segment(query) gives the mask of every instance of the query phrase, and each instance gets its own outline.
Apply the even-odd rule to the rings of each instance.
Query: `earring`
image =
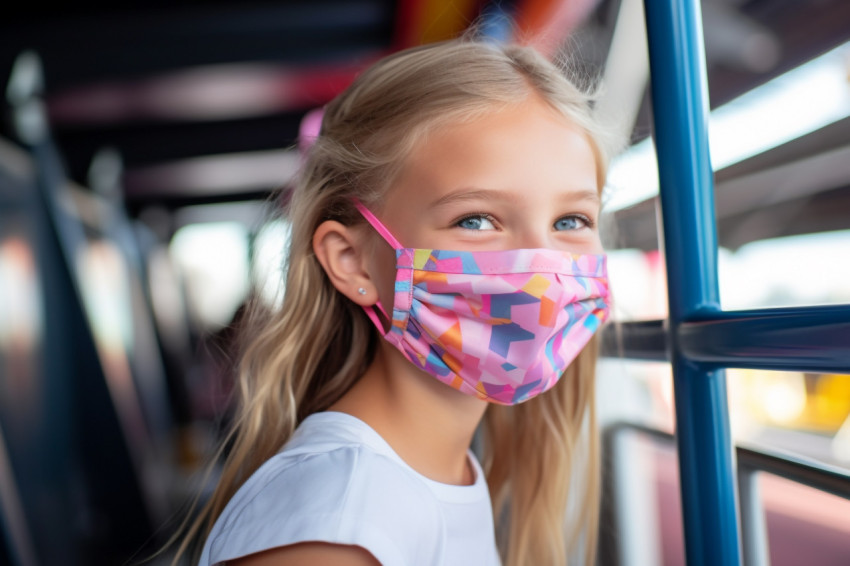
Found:
[[[360,295],[365,295],[367,292],[365,288],[361,287],[357,290]]]

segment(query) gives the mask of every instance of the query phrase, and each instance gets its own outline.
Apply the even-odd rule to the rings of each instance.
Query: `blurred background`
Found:
[[[665,274],[656,218],[658,180],[652,143],[645,27],[639,0],[329,0],[151,2],[6,3],[0,19],[0,70],[6,93],[0,127],[0,532],[0,565],[131,564],[148,556],[174,531],[193,496],[205,493],[203,475],[230,416],[234,338],[245,301],[256,296],[274,307],[285,293],[281,281],[288,225],[279,208],[299,164],[299,131],[309,131],[316,112],[376,58],[405,47],[454,37],[472,26],[495,40],[528,42],[552,58],[567,59],[578,76],[603,80],[604,92],[594,111],[630,143],[613,163],[605,196],[611,274],[618,321],[660,320],[666,316]],[[721,297],[725,310],[850,303],[850,2],[844,0],[702,0],[719,241]],[[727,371],[732,434],[739,445],[793,456],[845,474],[850,467],[850,376],[733,370]],[[603,564],[684,564],[674,449],[668,441],[633,431],[609,442]],[[772,564],[847,564],[850,550],[850,505],[846,500],[767,474],[758,474]],[[599,410],[606,430],[628,423],[673,432],[672,382],[667,362],[625,360],[612,349],[600,363]]]

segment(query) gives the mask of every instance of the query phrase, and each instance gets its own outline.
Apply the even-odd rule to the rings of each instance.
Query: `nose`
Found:
[[[536,226],[532,227],[529,226],[517,232],[514,243],[516,248],[530,249],[547,248],[551,248],[555,247],[550,231]]]
[[[594,230],[583,229],[575,231],[556,231],[548,223],[539,223],[535,225],[528,225],[515,232],[512,247],[524,249],[554,249],[577,254],[597,254],[604,253],[603,247],[598,232]]]

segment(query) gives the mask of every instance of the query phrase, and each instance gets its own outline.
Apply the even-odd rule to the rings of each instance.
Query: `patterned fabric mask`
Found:
[[[378,303],[377,307],[392,323],[384,337],[412,363],[457,390],[495,403],[510,405],[525,401],[551,388],[609,315],[609,295],[605,255],[577,255],[549,249],[521,249],[473,252],[405,248],[374,215],[358,201],[355,206],[380,235],[396,250],[397,268],[392,316]],[[383,326],[374,308],[364,309],[382,334]]]

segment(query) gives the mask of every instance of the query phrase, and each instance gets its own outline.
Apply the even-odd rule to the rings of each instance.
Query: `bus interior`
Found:
[[[208,490],[216,472],[215,451],[232,417],[236,337],[247,300],[280,301],[288,223],[279,212],[300,162],[298,143],[317,111],[374,60],[399,48],[456,37],[472,28],[497,40],[523,40],[604,87],[594,111],[628,143],[612,163],[603,205],[616,320],[606,328],[597,384],[598,411],[603,435],[604,471],[599,566],[694,564],[683,524],[674,388],[668,344],[668,282],[656,155],[646,17],[642,0],[260,0],[249,3],[204,0],[191,3],[11,3],[0,22],[0,65],[6,97],[0,133],[0,535],[0,564],[30,566],[138,563],[155,553],[177,528],[193,497]],[[728,367],[725,378],[745,565],[845,565],[850,563],[850,195],[850,3],[843,0],[703,0],[698,2],[707,85],[720,303],[724,311],[810,312],[834,321],[819,338],[832,361],[796,364],[804,371],[789,371],[769,357]],[[150,559],[153,564],[170,564],[168,552]]]

